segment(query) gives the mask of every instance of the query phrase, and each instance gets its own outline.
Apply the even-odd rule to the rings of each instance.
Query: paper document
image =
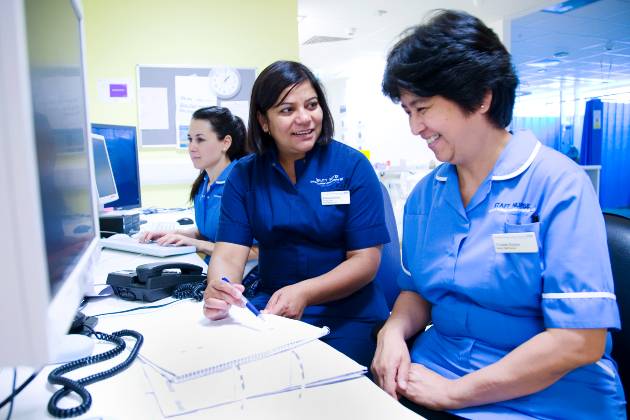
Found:
[[[148,380],[164,416],[168,417],[249,399],[262,397],[290,391],[304,391],[309,388],[360,377],[366,372],[366,368],[321,341],[316,340],[290,350],[250,363],[233,366],[231,369],[179,383],[170,382],[149,365],[143,365]]]
[[[129,316],[126,322],[126,328],[141,331],[144,337],[144,342],[139,354],[141,359],[152,366],[171,382],[180,382],[229,369],[234,366],[251,362],[291,349],[324,336],[329,332],[328,327],[320,328],[298,321],[273,315],[264,315],[266,322],[264,323],[245,308],[232,307],[228,318],[218,321],[210,321],[204,317],[201,302],[184,301],[147,314]]]

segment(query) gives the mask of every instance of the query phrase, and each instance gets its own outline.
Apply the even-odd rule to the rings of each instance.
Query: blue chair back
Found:
[[[612,356],[617,363],[619,373],[627,399],[630,393],[630,361],[627,356],[630,352],[630,219],[618,214],[604,213],[604,217],[607,233],[607,239],[610,256],[615,292],[620,313],[621,323],[621,330],[612,332],[613,343]],[[630,407],[626,408],[630,418]]]
[[[400,252],[400,245],[394,212],[389,194],[385,187],[381,182],[381,188],[383,196],[385,219],[391,241],[383,246],[380,266],[374,279],[374,283],[380,288],[384,295],[390,312],[400,291],[397,281],[398,277],[402,271]]]

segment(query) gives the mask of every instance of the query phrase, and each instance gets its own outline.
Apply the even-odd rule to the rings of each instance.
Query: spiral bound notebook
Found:
[[[328,327],[320,328],[298,321],[272,315],[264,315],[264,323],[245,308],[232,307],[228,318],[218,321],[210,321],[204,317],[201,303],[189,301],[182,301],[159,310],[138,316],[129,317],[127,328],[140,330],[144,336],[144,343],[140,351],[140,358],[172,383],[182,382],[227,370],[233,367],[269,357],[317,339],[329,333]]]
[[[230,369],[178,383],[172,383],[150,365],[143,365],[145,375],[164,417],[179,415],[232,403],[246,404],[246,400],[265,397],[293,391],[297,392],[296,398],[303,398],[302,393],[306,393],[311,388],[361,377],[365,374],[366,368],[324,343],[316,340],[274,355],[239,365],[235,365]]]

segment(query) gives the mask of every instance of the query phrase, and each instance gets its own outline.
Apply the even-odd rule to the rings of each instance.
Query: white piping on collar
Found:
[[[225,182],[225,180],[218,180],[213,183],[217,185],[218,185],[226,183]]]
[[[443,176],[438,176],[436,173],[435,178],[435,179],[442,182],[446,182],[447,181],[447,177]]]
[[[535,158],[540,150],[542,145],[538,140],[532,152],[528,158],[519,168],[512,172],[505,175],[498,175],[492,176],[492,181],[498,181],[510,179],[515,177],[519,175],[529,168]]]

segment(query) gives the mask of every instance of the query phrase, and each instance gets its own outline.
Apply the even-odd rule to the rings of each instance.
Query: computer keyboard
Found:
[[[175,246],[167,245],[163,246],[156,243],[139,243],[136,239],[124,234],[116,234],[107,238],[101,239],[100,244],[101,242],[102,247],[123,251],[131,252],[139,254],[163,257],[187,254],[196,252],[196,246]]]

